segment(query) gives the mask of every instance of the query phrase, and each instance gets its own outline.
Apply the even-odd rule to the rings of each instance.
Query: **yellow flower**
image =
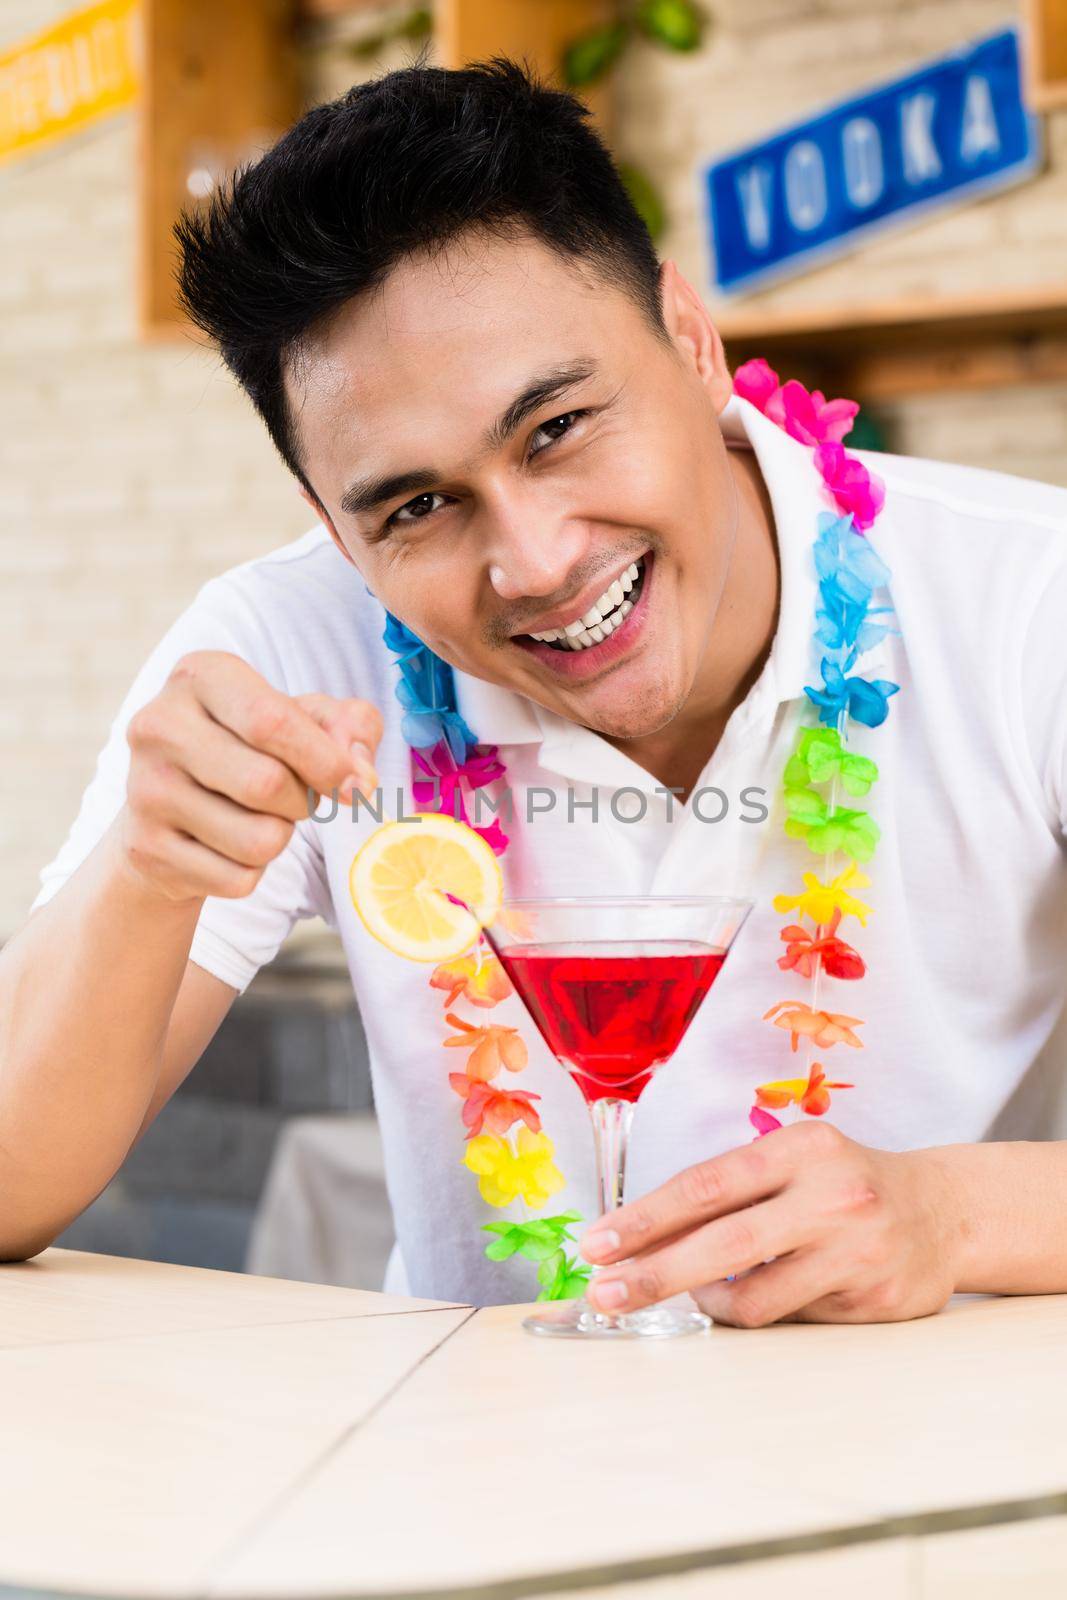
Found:
[[[430,980],[431,987],[448,990],[445,1003],[447,1009],[461,996],[477,1007],[492,1008],[511,993],[511,985],[498,959],[492,955],[485,955],[479,946],[474,952],[441,964],[435,968]]]
[[[517,1149],[506,1139],[493,1134],[482,1134],[468,1141],[463,1163],[479,1178],[479,1189],[483,1199],[493,1207],[506,1207],[519,1195],[534,1209],[542,1208],[552,1195],[564,1187],[565,1179],[553,1162],[554,1146],[545,1133],[534,1133],[522,1126],[517,1135]]]
[[[832,879],[829,884],[823,884],[816,874],[808,872],[803,875],[804,891],[798,895],[777,895],[773,902],[775,910],[781,913],[796,910],[811,917],[817,926],[827,925],[838,910],[842,916],[855,915],[863,925],[873,909],[849,893],[850,888],[868,888],[871,880],[852,862],[844,871]]]

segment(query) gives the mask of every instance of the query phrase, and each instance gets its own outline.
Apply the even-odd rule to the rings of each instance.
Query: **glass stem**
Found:
[[[629,1139],[634,1110],[634,1102],[605,1097],[590,1103],[590,1111],[595,1144],[600,1208],[602,1214],[615,1210],[622,1204]],[[590,1311],[593,1318],[602,1325],[616,1325],[616,1315]],[[591,1279],[595,1279],[604,1268],[592,1265]]]
[[[600,1205],[602,1214],[615,1209],[622,1205],[627,1154],[635,1103],[623,1099],[603,1098],[590,1103],[590,1111],[595,1142]]]

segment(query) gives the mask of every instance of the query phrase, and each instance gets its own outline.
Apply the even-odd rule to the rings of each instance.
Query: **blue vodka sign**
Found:
[[[968,45],[898,79],[826,108],[814,117],[709,164],[701,175],[709,209],[716,282],[724,291],[753,285],[759,280],[802,272],[818,259],[843,253],[868,232],[1025,180],[1040,162],[1036,122],[1023,102],[1018,34],[1011,28]]]

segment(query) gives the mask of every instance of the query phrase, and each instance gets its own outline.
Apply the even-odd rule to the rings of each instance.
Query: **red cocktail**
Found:
[[[622,1204],[627,1147],[634,1106],[653,1075],[671,1057],[721,970],[732,943],[751,908],[751,903],[722,896],[507,900],[486,935],[550,1050],[574,1078],[588,1104],[594,1129],[601,1212]],[[665,1336],[705,1329],[710,1319],[695,1310],[662,1305],[613,1317],[597,1311],[584,1300],[527,1318],[523,1326],[534,1333],[588,1336]]]
[[[592,950],[573,945],[516,945],[500,949],[501,962],[551,1051],[570,1069],[588,1102],[612,1096],[636,1103],[655,1069],[671,1057],[722,966],[726,951],[693,941],[662,941],[641,945],[606,942]]]

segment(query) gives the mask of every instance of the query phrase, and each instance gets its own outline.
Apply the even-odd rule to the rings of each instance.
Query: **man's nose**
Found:
[[[570,572],[590,551],[589,523],[532,494],[498,496],[489,507],[488,573],[493,589],[501,599],[511,601],[525,597],[549,595],[565,587]]]

